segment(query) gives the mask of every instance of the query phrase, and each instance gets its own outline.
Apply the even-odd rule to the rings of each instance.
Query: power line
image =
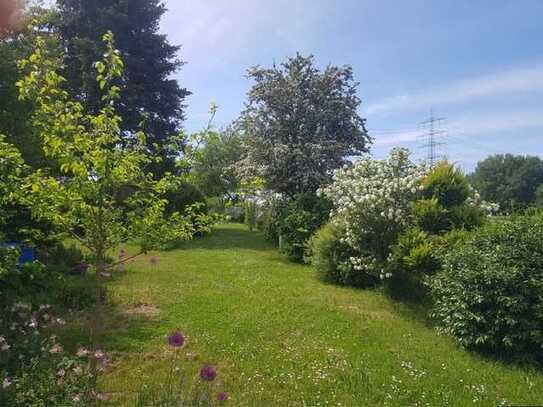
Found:
[[[438,161],[444,158],[439,152],[440,147],[447,143],[443,141],[443,137],[448,133],[442,129],[445,118],[439,118],[434,116],[433,110],[431,110],[429,119],[419,124],[425,131],[419,138],[424,144],[420,147],[426,150],[426,158],[430,166],[434,167]]]

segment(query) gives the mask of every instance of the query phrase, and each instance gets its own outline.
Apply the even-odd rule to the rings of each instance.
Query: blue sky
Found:
[[[238,116],[251,83],[244,75],[247,68],[256,65],[270,66],[274,61],[278,63],[298,52],[314,55],[319,66],[350,64],[353,68],[363,103],[361,112],[375,141],[372,152],[375,157],[384,157],[393,146],[411,147],[417,159],[425,154],[417,138],[422,132],[419,123],[427,119],[432,108],[436,115],[447,119],[442,128],[447,131],[446,144],[441,151],[468,171],[481,159],[492,153],[506,153],[543,155],[543,0],[408,0],[165,0],[169,11],[162,21],[162,29],[173,43],[182,45],[181,56],[187,63],[175,77],[194,94],[188,101],[186,128],[190,131],[199,130],[207,122],[209,105],[213,100],[221,106],[215,124],[223,127]]]

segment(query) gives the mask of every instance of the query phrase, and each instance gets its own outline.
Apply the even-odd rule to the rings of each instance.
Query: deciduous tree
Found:
[[[313,192],[331,179],[332,171],[344,165],[350,156],[356,156],[368,151],[370,139],[365,127],[365,121],[358,112],[362,100],[356,95],[358,83],[354,82],[352,69],[348,66],[338,67],[330,65],[321,71],[316,67],[312,56],[305,57],[298,54],[281,65],[270,68],[254,67],[248,71],[248,77],[256,81],[248,94],[248,102],[239,122],[244,133],[245,157],[243,161],[244,174],[263,177],[272,190],[292,196],[298,193]]]
[[[475,171],[470,178],[475,187],[479,190],[481,195],[484,200],[490,201],[498,203],[503,210],[512,211],[534,205],[536,200],[536,191],[543,183],[543,162],[539,157],[531,156],[516,156],[509,154],[504,155],[497,155],[491,156],[478,163]]]

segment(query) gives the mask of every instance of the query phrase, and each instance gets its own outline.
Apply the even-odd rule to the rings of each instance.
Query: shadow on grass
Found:
[[[95,347],[104,349],[108,352],[120,352],[141,351],[144,345],[155,338],[160,325],[160,316],[154,317],[143,315],[130,315],[127,310],[113,304],[103,304],[98,319],[99,328],[96,334]],[[60,332],[64,345],[73,352],[80,346],[91,348],[93,344],[91,330],[93,314],[98,311],[94,308],[90,308],[85,311],[81,311],[69,318],[67,326]]]
[[[157,337],[157,330],[160,325],[160,311],[149,313],[146,304],[133,304],[126,306],[113,303],[109,298],[107,285],[116,281],[121,281],[127,276],[128,270],[116,270],[113,276],[100,290],[101,294],[85,295],[83,304],[79,304],[64,316],[68,323],[59,333],[65,346],[69,349],[74,351],[80,346],[92,348],[93,347],[102,348],[110,352],[117,352],[140,351],[144,344]],[[94,279],[88,278],[74,277],[78,282],[77,286],[81,289],[85,288],[89,292],[96,291],[97,287]],[[102,302],[100,306],[95,305],[98,296],[102,298]],[[94,298],[93,303],[89,302],[87,298]],[[97,327],[94,334],[92,328],[95,324]]]
[[[250,231],[240,224],[225,224],[217,227],[208,235],[201,237],[197,237],[190,241],[180,242],[169,250],[205,249],[206,250],[226,250],[237,249],[258,250],[262,251],[269,250],[273,247],[265,238],[262,232],[254,231]]]

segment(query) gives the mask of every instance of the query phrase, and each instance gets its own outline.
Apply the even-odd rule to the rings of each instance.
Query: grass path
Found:
[[[387,299],[379,292],[356,290],[326,285],[316,279],[311,268],[286,262],[257,232],[251,233],[240,225],[222,225],[211,236],[188,243],[175,251],[156,253],[158,265],[142,258],[111,283],[111,297],[115,305],[104,325],[106,348],[114,353],[117,362],[114,370],[102,378],[101,386],[123,405],[133,405],[130,396],[145,383],[156,384],[162,381],[170,359],[164,340],[167,333],[178,328],[188,335],[183,363],[193,374],[203,362],[218,365],[220,384],[230,395],[232,406],[416,406],[463,406],[528,405],[543,405],[543,373],[532,369],[516,367],[485,359],[458,348],[450,338],[439,335],[408,309]]]

